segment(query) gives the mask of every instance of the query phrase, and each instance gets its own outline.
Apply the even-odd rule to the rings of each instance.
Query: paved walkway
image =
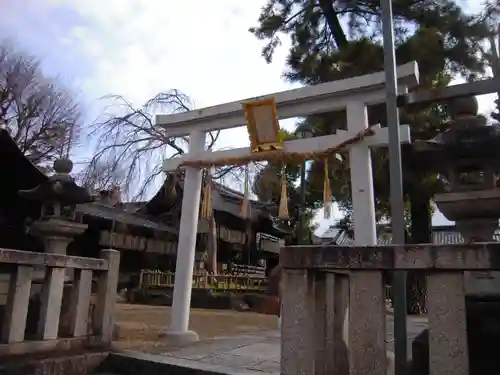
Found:
[[[236,375],[251,374],[280,374],[280,335],[278,330],[273,330],[233,337],[213,339],[207,342],[201,342],[191,346],[165,353],[165,356],[181,360],[186,364],[193,363],[199,368],[204,365],[208,367],[216,366],[220,368],[226,368],[225,372]],[[409,348],[411,352],[411,342],[421,331],[427,327],[427,318],[418,317],[408,319],[408,336]],[[394,344],[393,331],[393,316],[388,314],[387,323],[387,349],[393,351]]]

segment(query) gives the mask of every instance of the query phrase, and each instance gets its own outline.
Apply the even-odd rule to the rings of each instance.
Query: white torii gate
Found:
[[[250,155],[251,149],[247,147],[214,152],[205,151],[205,136],[206,132],[243,126],[245,122],[242,103],[274,97],[279,119],[298,117],[346,109],[348,131],[338,131],[333,135],[284,142],[284,151],[306,153],[330,149],[357,135],[368,127],[367,105],[385,102],[385,78],[384,71],[372,74],[315,85],[182,113],[167,115],[157,115],[156,120],[157,125],[165,128],[168,136],[174,137],[189,136],[189,148],[188,153],[176,158],[164,160],[163,167],[164,172],[175,171],[183,162],[199,160],[213,160]],[[199,336],[188,329],[191,294],[202,180],[202,171],[198,168],[187,167],[185,176],[178,244],[171,324],[165,335],[173,342],[182,343],[197,341]],[[354,233],[356,245],[375,245],[377,239],[370,148],[388,145],[388,135],[387,128],[376,128],[374,134],[353,145],[349,145],[353,209]],[[410,62],[397,68],[398,86],[399,94],[405,93],[418,83],[418,68],[416,62]],[[401,128],[401,142],[410,142],[410,131],[408,126],[404,124]]]

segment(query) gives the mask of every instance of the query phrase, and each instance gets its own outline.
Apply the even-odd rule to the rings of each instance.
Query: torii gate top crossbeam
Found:
[[[383,89],[385,84],[385,76],[383,71],[371,74],[365,75],[271,94],[181,113],[156,116],[156,124],[166,129],[168,136],[179,137],[187,135],[194,129],[205,132],[243,126],[245,122],[242,106],[244,102],[259,100],[271,97],[275,97],[279,118],[283,119],[329,112],[345,108],[348,103],[354,101],[361,101],[366,104],[373,104],[385,101],[385,93]],[[411,62],[397,67],[397,73],[399,89],[399,94],[405,93],[407,89],[418,84],[418,67],[416,62]]]

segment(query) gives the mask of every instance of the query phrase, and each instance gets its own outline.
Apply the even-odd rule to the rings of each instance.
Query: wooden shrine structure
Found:
[[[149,201],[134,203],[123,203],[118,191],[102,191],[96,194],[94,202],[76,205],[75,220],[89,226],[84,233],[76,238],[68,247],[68,255],[98,257],[101,250],[107,248],[119,249],[121,253],[120,271],[121,275],[121,282],[126,284],[128,279],[125,274],[139,274],[142,269],[160,269],[164,271],[174,271],[177,248],[177,241],[183,185],[180,180],[177,187],[179,194],[173,197],[166,193],[169,179]],[[234,271],[243,274],[248,271],[244,267],[257,265],[260,259],[270,259],[272,264],[276,263],[280,240],[286,233],[276,227],[273,220],[273,208],[257,202],[252,202],[252,216],[248,221],[241,218],[237,209],[243,198],[242,194],[218,184],[214,194],[214,216],[217,222],[217,257],[220,264],[219,270],[231,268],[230,264],[235,264]],[[5,234],[0,237],[0,247],[44,252],[43,243],[29,231],[30,222],[37,220],[40,213],[40,204],[24,199],[17,193],[21,190],[29,190],[46,182],[48,177],[30,162],[19,149],[5,129],[0,129],[0,156],[3,160],[1,168],[3,176],[9,176],[4,180],[0,204],[0,230]],[[198,231],[198,268],[205,268],[208,224],[201,219]]]

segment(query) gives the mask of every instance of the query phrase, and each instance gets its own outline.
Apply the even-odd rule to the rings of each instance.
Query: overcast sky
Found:
[[[286,42],[277,52],[272,64],[266,64],[260,53],[262,44],[246,30],[255,23],[265,0],[240,1],[228,0],[193,0],[188,2],[165,0],[0,0],[0,37],[13,38],[27,51],[40,57],[47,72],[58,76],[78,91],[88,108],[87,117],[90,122],[94,118],[97,99],[106,94],[120,94],[138,106],[157,93],[172,88],[179,89],[191,97],[198,108],[288,89],[290,85],[280,79],[288,46]],[[249,145],[244,127],[223,132],[218,147],[239,147]],[[483,113],[489,112],[492,107],[493,97],[481,97],[480,106]],[[321,234],[333,221],[323,222],[319,217]],[[434,221],[442,224],[444,218],[438,215]],[[286,127],[293,126],[287,121]]]

